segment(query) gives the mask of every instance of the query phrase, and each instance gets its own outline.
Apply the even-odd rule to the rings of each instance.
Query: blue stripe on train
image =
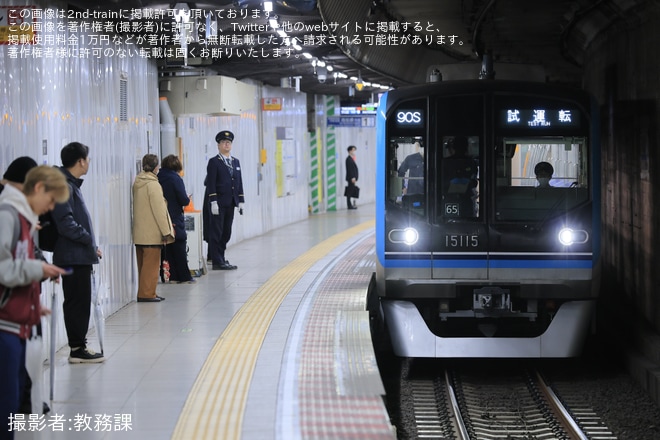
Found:
[[[427,255],[421,256],[393,255],[387,255],[385,261],[381,260],[381,264],[387,268],[450,268],[483,269],[487,268],[494,269],[590,269],[594,267],[591,258],[585,259],[578,259],[530,257],[515,259],[492,259],[489,261],[482,258],[477,259],[466,257],[462,259],[447,259],[439,258],[433,261],[429,259]]]

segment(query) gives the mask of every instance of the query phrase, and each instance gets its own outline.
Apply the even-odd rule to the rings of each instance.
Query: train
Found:
[[[503,80],[458,80],[417,85],[388,91],[381,96],[377,111],[376,240],[376,265],[367,294],[367,307],[372,317],[387,334],[394,354],[403,357],[436,358],[567,358],[579,356],[589,335],[600,285],[600,238],[601,222],[599,112],[595,99],[583,90],[545,83]],[[537,176],[534,172],[546,171],[546,176]]]

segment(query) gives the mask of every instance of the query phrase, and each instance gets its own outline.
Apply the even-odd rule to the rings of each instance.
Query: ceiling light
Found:
[[[267,12],[272,12],[273,10],[273,2],[271,1],[264,1],[263,4],[263,10]]]
[[[355,87],[357,91],[362,91],[365,85],[361,77],[361,74],[359,70],[358,72],[358,77],[355,84]]]

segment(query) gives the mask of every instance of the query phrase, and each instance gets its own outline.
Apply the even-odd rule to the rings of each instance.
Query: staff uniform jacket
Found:
[[[234,207],[244,202],[244,195],[242,179],[241,168],[239,160],[233,157],[230,158],[233,169],[233,176],[230,172],[229,167],[224,163],[224,158],[219,154],[209,160],[207,167],[207,175],[205,183],[209,198],[209,202],[217,201],[219,207]]]
[[[67,202],[56,205],[51,214],[58,231],[58,238],[53,253],[53,264],[61,266],[76,265],[90,265],[98,263],[97,248],[90,215],[83,198],[81,190],[83,179],[74,177],[66,168],[60,167],[60,171],[65,175],[69,186],[70,196]]]
[[[408,173],[408,177],[413,178],[424,178],[424,157],[418,152],[407,156],[399,167],[398,172],[398,177],[405,177],[407,171]],[[416,194],[424,194],[424,181],[420,179],[410,179],[407,183],[407,195]]]
[[[16,212],[12,210],[0,210],[0,330],[18,335],[22,340],[29,337],[32,327],[40,322],[40,282],[43,277],[42,261],[35,258],[33,236],[38,221],[38,217],[32,210],[23,193],[8,184],[0,195],[0,204],[6,204],[15,208]],[[14,249],[13,244],[16,220],[20,222],[19,236]]]
[[[175,240],[184,240],[187,238],[183,208],[189,204],[190,200],[186,192],[183,180],[177,172],[171,169],[161,168],[157,176],[159,182],[162,188],[164,197],[167,202],[167,207],[175,232]]]
[[[157,176],[152,172],[147,172],[143,171],[137,175],[132,189],[133,195],[133,236],[134,244],[139,245],[162,245],[164,240],[168,243],[174,242],[174,232],[161,185],[159,184]]]

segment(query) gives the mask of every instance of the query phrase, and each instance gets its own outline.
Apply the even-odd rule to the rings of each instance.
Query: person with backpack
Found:
[[[39,323],[42,315],[50,314],[50,309],[41,307],[40,300],[41,279],[56,278],[67,273],[65,269],[46,262],[36,257],[33,237],[38,223],[38,216],[54,208],[55,204],[68,199],[69,191],[65,178],[59,170],[48,166],[37,166],[28,172],[24,183],[22,192],[10,185],[6,186],[0,195],[0,360],[0,439],[13,439],[12,416],[18,412],[25,379],[25,354],[26,340],[30,335],[33,327]]]
[[[0,195],[7,187],[9,192],[14,191],[22,194],[23,188],[23,183],[28,172],[33,168],[38,166],[35,160],[27,156],[23,156],[17,158],[11,162],[0,181]],[[25,374],[25,380],[19,412],[25,414],[32,413],[32,401],[31,397],[32,387],[32,379],[26,369]],[[50,411],[48,404],[43,402],[42,410],[44,414]],[[41,327],[40,323],[36,327],[37,331],[37,335],[32,335],[32,337],[41,336]],[[42,216],[40,216],[39,223],[41,223]],[[43,254],[39,257],[43,260]],[[41,234],[41,229],[38,230]]]
[[[74,273],[62,279],[62,287],[64,296],[63,307],[63,316],[70,350],[69,363],[99,363],[105,360],[103,354],[95,352],[87,347],[86,340],[90,320],[92,288],[91,279],[92,265],[98,264],[101,253],[97,246],[89,212],[84,201],[81,188],[83,181],[82,176],[86,175],[90,168],[89,147],[78,142],[71,142],[63,147],[60,154],[63,167],[58,169],[64,174],[69,186],[69,199],[53,208],[52,215],[58,234],[53,253],[53,264],[72,268]]]

